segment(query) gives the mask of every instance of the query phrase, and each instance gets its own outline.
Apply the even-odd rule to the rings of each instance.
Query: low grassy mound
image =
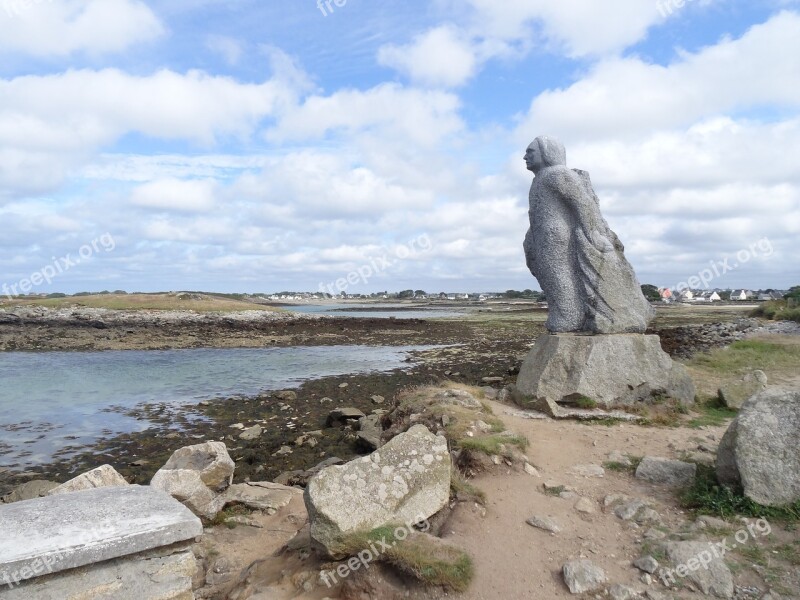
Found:
[[[60,298],[48,298],[34,299],[22,298],[5,302],[5,306],[40,306],[55,309],[73,307],[98,308],[113,310],[179,310],[199,312],[236,312],[252,310],[277,311],[278,309],[229,296],[198,293],[180,292],[175,293],[141,294],[103,294],[72,296]]]
[[[437,538],[421,532],[410,531],[403,525],[386,525],[370,531],[355,533],[343,539],[337,551],[345,555],[364,559],[382,561],[430,586],[441,586],[449,590],[460,592],[466,590],[474,575],[472,559],[462,550]]]
[[[783,300],[767,301],[755,309],[750,314],[750,316],[764,318],[771,320],[782,320],[800,322],[800,307],[796,301]]]

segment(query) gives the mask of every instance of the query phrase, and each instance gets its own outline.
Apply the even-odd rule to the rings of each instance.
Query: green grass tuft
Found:
[[[795,523],[800,521],[800,501],[784,507],[768,507],[757,504],[742,494],[740,490],[734,490],[719,483],[713,466],[697,463],[697,475],[693,485],[681,494],[681,502],[683,506],[700,514],[712,515],[725,519],[729,519],[738,515],[756,518],[764,518],[786,523]]]
[[[690,421],[689,426],[693,428],[698,428],[704,426],[719,426],[736,417],[738,410],[727,407],[719,398],[709,398],[704,401],[697,403],[695,407],[696,412],[700,413],[700,416]]]
[[[490,456],[495,455],[501,455],[504,453],[503,446],[515,446],[523,450],[527,449],[528,443],[527,438],[517,435],[505,435],[496,434],[492,435],[471,438],[467,437],[457,441],[457,444],[461,449],[481,452]]]
[[[598,405],[596,401],[588,397],[584,396],[580,396],[580,397],[576,399],[575,404],[578,408],[585,409],[595,409]]]

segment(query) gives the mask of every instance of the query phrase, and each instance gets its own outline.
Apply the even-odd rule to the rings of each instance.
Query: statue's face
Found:
[[[538,143],[534,141],[527,148],[524,158],[528,170],[535,172],[538,168],[542,166],[543,158]]]

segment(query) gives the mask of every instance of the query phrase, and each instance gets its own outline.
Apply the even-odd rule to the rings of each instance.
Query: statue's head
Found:
[[[539,136],[528,146],[525,157],[527,168],[535,173],[544,168],[559,165],[566,165],[566,152],[563,144],[556,139],[546,136]]]

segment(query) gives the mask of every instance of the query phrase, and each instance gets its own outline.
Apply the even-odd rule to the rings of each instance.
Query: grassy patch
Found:
[[[527,449],[528,443],[527,438],[517,435],[505,435],[495,434],[486,436],[472,438],[468,437],[458,440],[457,444],[461,449],[481,452],[490,456],[495,455],[500,455],[504,453],[503,446],[515,446],[523,450]]]
[[[784,507],[767,507],[760,505],[745,497],[741,492],[719,484],[714,468],[709,465],[697,464],[697,476],[693,485],[682,493],[681,500],[684,507],[694,510],[699,514],[711,515],[726,519],[739,515],[757,518],[764,518],[781,522],[792,523],[800,521],[800,502]]]
[[[760,340],[742,340],[734,342],[728,347],[697,355],[687,364],[707,370],[717,375],[739,375],[756,369],[768,371],[788,369],[795,369],[800,359],[800,344],[785,344]]]
[[[547,495],[552,496],[558,496],[563,492],[566,490],[565,486],[555,486],[557,487],[545,488],[543,492]]]
[[[629,456],[630,464],[622,462],[610,461],[603,463],[603,467],[609,471],[630,473],[634,473],[638,467],[643,457]]]
[[[242,505],[235,504],[227,507],[218,513],[214,519],[210,523],[211,526],[218,526],[223,525],[230,529],[234,529],[237,525],[236,523],[228,522],[226,521],[229,519],[236,516],[250,516],[253,511]]]
[[[777,546],[774,550],[780,559],[794,566],[800,566],[800,541],[795,541],[794,543]]]
[[[462,550],[433,538],[422,535],[411,535],[406,538],[407,527],[399,525],[386,525],[370,531],[352,534],[343,539],[335,549],[337,554],[352,556],[374,546],[381,548],[389,547],[378,558],[411,575],[427,585],[442,586],[457,591],[465,591],[474,575],[474,570],[471,558]],[[400,539],[396,534],[402,530],[404,539]]]
[[[642,546],[641,555],[646,556],[648,555],[652,557],[662,564],[668,563],[668,557],[664,545],[649,541],[645,541]]]
[[[582,409],[595,409],[598,405],[596,401],[591,398],[582,395],[574,401],[575,406]]]
[[[689,427],[698,428],[704,426],[716,426],[723,425],[737,416],[738,411],[727,407],[719,398],[709,398],[696,404],[695,410],[700,416],[693,419],[689,422]]]
[[[474,568],[471,558],[464,552],[452,546],[437,543],[435,540],[425,538],[420,536],[401,543],[391,549],[387,554],[388,562],[400,570],[410,574],[426,584],[433,586],[443,586],[458,592],[462,592],[466,590],[474,575]]]
[[[471,500],[485,506],[486,500],[486,495],[484,491],[469,483],[465,477],[457,469],[453,469],[451,475],[451,482],[450,487],[452,495],[457,497],[462,500]]]

